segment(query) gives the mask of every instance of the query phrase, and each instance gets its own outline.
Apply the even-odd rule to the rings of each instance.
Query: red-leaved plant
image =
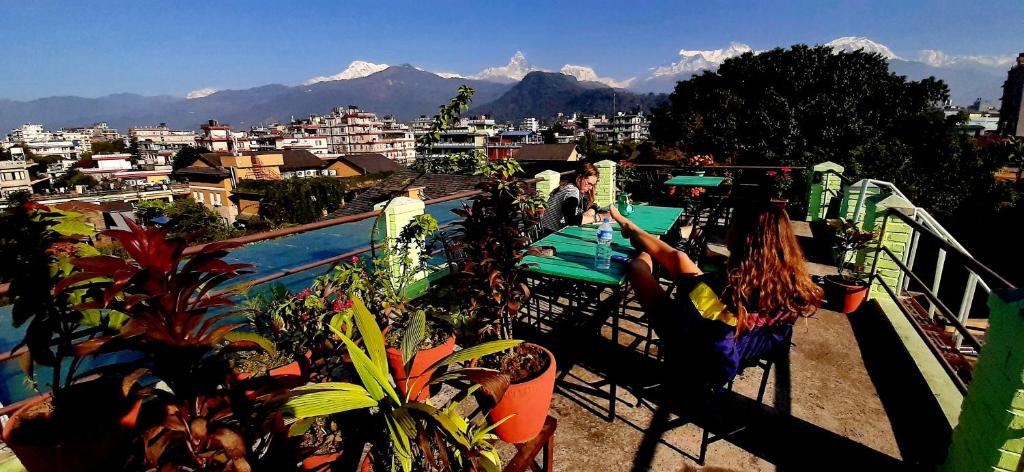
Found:
[[[86,287],[94,297],[76,308],[115,310],[128,316],[118,333],[91,339],[76,346],[80,356],[122,351],[138,353],[138,359],[104,367],[105,372],[124,375],[124,390],[146,399],[138,424],[140,446],[132,461],[140,469],[250,470],[251,444],[268,430],[267,420],[254,422],[250,419],[270,416],[256,414],[262,402],[281,392],[267,376],[236,383],[225,354],[268,345],[252,334],[234,331],[242,325],[226,322],[231,313],[210,314],[212,310],[233,305],[229,292],[213,292],[219,286],[245,273],[250,264],[232,264],[223,260],[234,243],[216,243],[207,245],[185,261],[186,240],[168,237],[166,229],[141,227],[128,221],[130,230],[104,232],[121,243],[131,260],[108,256],[85,257],[72,262],[80,271],[56,284],[54,292]],[[157,387],[139,387],[138,380],[150,377],[165,384]]]

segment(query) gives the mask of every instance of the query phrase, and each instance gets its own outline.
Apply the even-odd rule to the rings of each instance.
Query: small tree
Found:
[[[511,339],[513,322],[530,294],[526,281],[525,270],[520,264],[530,243],[529,233],[539,224],[539,213],[545,203],[544,197],[536,195],[532,186],[515,177],[523,171],[518,162],[512,159],[481,162],[476,173],[489,179],[479,186],[484,193],[472,198],[472,204],[452,211],[465,219],[456,224],[455,243],[461,246],[466,256],[466,263],[461,275],[463,279],[459,286],[476,316],[478,334],[483,338]]]
[[[204,149],[187,145],[186,145],[175,153],[173,157],[172,166],[175,171],[190,166],[200,158],[204,151]]]

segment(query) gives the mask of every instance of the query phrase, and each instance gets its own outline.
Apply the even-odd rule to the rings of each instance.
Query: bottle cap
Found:
[[[603,220],[603,222],[607,223],[610,222],[610,218],[608,217],[604,217]]]

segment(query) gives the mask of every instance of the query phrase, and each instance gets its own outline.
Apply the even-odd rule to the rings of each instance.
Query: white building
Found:
[[[229,125],[222,125],[216,120],[209,120],[208,123],[201,126],[202,134],[195,138],[196,144],[200,147],[212,152],[230,152],[236,150],[236,141],[237,137],[233,134]]]
[[[53,138],[52,133],[46,131],[41,124],[25,124],[17,128],[12,129],[8,136],[8,141],[16,144],[23,142],[27,143],[48,141]]]
[[[440,140],[418,154],[419,157],[434,157],[478,151],[486,153],[488,138],[495,136],[497,132],[497,126],[494,120],[482,116],[471,118],[462,118],[456,125],[441,131]]]
[[[535,133],[540,129],[539,121],[533,117],[529,117],[521,120],[519,127],[519,131],[531,131]]]
[[[610,118],[603,115],[596,117],[585,117],[587,128],[594,133],[597,143],[607,145],[619,144],[626,141],[641,142],[646,141],[649,137],[649,121],[643,113],[631,114],[620,112]]]
[[[415,137],[411,129],[404,125],[398,123],[392,118],[379,119],[376,114],[362,110],[355,106],[350,106],[346,108],[335,107],[329,115],[310,117],[310,121],[319,123],[319,134],[326,137],[330,153],[343,155],[373,153],[378,153],[398,162],[410,163],[415,158]]]
[[[5,199],[11,194],[17,192],[25,191],[32,192],[30,176],[27,167],[27,163],[23,160],[17,158],[12,160],[0,160],[0,199]]]

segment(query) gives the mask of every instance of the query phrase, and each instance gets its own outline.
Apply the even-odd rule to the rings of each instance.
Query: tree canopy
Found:
[[[127,148],[123,140],[117,139],[119,140],[105,141],[96,141],[92,142],[92,152],[95,154],[103,154],[126,153]]]
[[[755,54],[747,53],[724,62],[717,72],[709,72],[678,83],[668,102],[655,109],[651,127],[652,136],[659,144],[677,145],[690,154],[710,154],[719,162],[736,164],[809,166],[829,160],[845,166],[847,176],[881,179],[896,183],[915,203],[947,216],[955,213],[969,195],[988,195],[995,190],[994,172],[1003,162],[959,133],[956,118],[946,119],[940,107],[949,97],[948,86],[933,78],[913,82],[891,72],[883,56],[862,52],[835,52],[830,47],[798,45]]]
[[[190,166],[199,159],[205,151],[203,148],[186,145],[174,153],[172,165],[174,171]]]

